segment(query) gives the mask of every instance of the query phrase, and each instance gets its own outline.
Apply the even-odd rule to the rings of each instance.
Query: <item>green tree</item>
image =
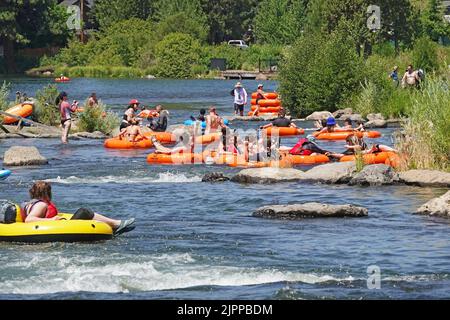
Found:
[[[67,15],[62,7],[58,6],[56,0],[34,0],[30,1],[16,0],[4,0],[0,5],[0,43],[3,43],[7,71],[13,73],[17,71],[16,63],[15,59],[17,46],[26,45],[30,47],[42,47],[48,44],[65,44],[66,40],[69,35],[69,31],[66,25]]]
[[[300,36],[303,31],[304,21],[305,23],[307,1],[303,0],[263,0],[259,5],[257,14],[255,20],[256,37],[260,43],[279,44],[291,44]]]
[[[154,16],[156,12],[156,1],[152,0],[97,0],[95,2],[92,14],[94,19],[98,24],[101,30],[105,30],[114,24],[123,20],[127,20],[133,18],[137,18],[145,20]]]
[[[246,30],[253,25],[253,21],[256,13],[258,2],[257,0],[243,0],[239,1],[231,0],[201,0],[202,8],[207,17],[207,21],[209,28],[208,42],[212,44],[217,44],[230,39],[234,38],[238,39],[242,38]]]
[[[280,78],[280,87],[284,104],[294,115],[305,116],[314,111],[323,110],[334,111],[358,89],[363,76],[362,72],[363,64],[362,58],[357,55],[349,35],[342,29],[338,29],[329,35],[317,33],[302,37],[289,51],[281,69]]]
[[[155,35],[159,41],[166,36],[171,33],[183,33],[188,34],[202,42],[204,42],[207,40],[208,32],[208,27],[206,23],[203,19],[197,19],[191,18],[184,12],[180,12],[166,17],[159,22],[156,28]]]
[[[156,46],[155,56],[158,68],[157,69],[157,75],[162,77],[171,78],[191,78],[194,74],[195,67],[200,64],[201,47],[199,41],[186,34],[178,33],[173,33],[168,35],[160,42]]]
[[[382,42],[387,40],[393,42],[397,55],[400,51],[400,43],[409,46],[412,44],[415,32],[419,28],[418,24],[417,13],[413,8],[409,0],[374,0],[373,4],[379,5],[381,9],[381,28],[379,37]]]
[[[421,16],[423,29],[424,33],[434,41],[437,42],[439,41],[441,37],[450,37],[450,23],[444,20],[444,7],[440,1],[436,0],[428,0],[426,8]]]
[[[436,44],[427,37],[423,37],[416,40],[412,54],[413,60],[413,66],[416,68],[420,68],[427,72],[432,72],[438,69],[438,62]]]

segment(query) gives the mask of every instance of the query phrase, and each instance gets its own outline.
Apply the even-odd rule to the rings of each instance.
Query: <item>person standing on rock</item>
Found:
[[[58,97],[56,103],[58,106],[60,111],[62,131],[62,137],[61,139],[63,144],[68,144],[68,137],[70,130],[72,122],[71,121],[71,113],[77,111],[78,103],[75,99],[71,105],[68,101],[68,97],[67,93],[63,91]]]
[[[241,82],[238,82],[235,87],[234,92],[234,109],[236,116],[239,112],[240,116],[244,116],[244,108],[247,103],[248,97],[248,95],[246,91],[242,86]]]

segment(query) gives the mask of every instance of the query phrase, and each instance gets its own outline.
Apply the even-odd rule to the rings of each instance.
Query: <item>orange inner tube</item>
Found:
[[[126,138],[124,138],[120,139],[116,137],[117,138],[111,138],[106,140],[104,144],[105,149],[106,148],[113,149],[148,149],[153,147],[153,143],[148,139],[138,138],[135,142],[131,142]]]
[[[288,154],[284,159],[284,161],[288,162],[294,165],[312,165],[317,164],[326,163],[330,162],[330,160],[327,156],[323,155],[312,155],[308,156],[302,155],[292,155]]]
[[[5,112],[13,115],[20,116],[25,118],[32,115],[33,111],[33,105],[29,104],[19,104],[5,111]],[[18,119],[12,117],[6,116],[4,116],[3,120],[3,124],[13,124],[19,121]]]
[[[220,132],[215,132],[217,133],[205,134],[207,135],[197,136],[195,139],[195,144],[200,144],[205,145],[210,144],[221,139],[222,135]]]
[[[148,119],[152,118],[159,117],[159,113],[154,110],[144,110],[139,113],[138,117],[142,118],[146,118]]]
[[[267,98],[265,99],[277,99],[279,95],[276,93],[272,92],[270,93],[265,93],[265,95],[263,95]],[[252,99],[257,99],[258,97],[258,93],[256,92],[254,93],[252,93]]]
[[[258,105],[261,107],[280,107],[281,105],[281,101],[277,99],[262,99],[257,102],[259,103],[256,103],[256,99],[252,99],[250,103],[254,106]]]
[[[55,82],[66,82],[70,81],[70,78],[66,77],[57,77],[59,78],[55,78]]]
[[[273,113],[277,112],[277,113],[283,108],[279,107],[259,107],[258,113],[259,112],[264,113],[268,113],[273,112]],[[258,109],[258,107],[256,106],[251,106],[251,111],[254,111]]]
[[[314,136],[319,140],[346,140],[347,137],[353,134],[354,134],[360,138],[377,138],[381,137],[381,133],[377,131],[368,131],[364,132],[356,131],[341,131],[343,132],[339,132],[319,133],[321,134],[315,133]]]
[[[181,165],[194,164],[199,163],[203,163],[203,158],[202,154],[185,153],[169,154],[164,154],[152,153],[147,156],[147,162],[150,164],[160,164]]]
[[[266,129],[265,128],[266,135],[269,136],[275,135],[282,136],[294,136],[301,135],[305,133],[304,129],[299,128],[287,127],[270,127]]]
[[[270,117],[274,117],[278,116],[278,113],[268,112],[269,113],[263,112],[259,112],[255,113],[255,115],[252,114],[255,112],[251,111],[249,113],[248,111],[248,116],[261,116]]]
[[[363,159],[365,164],[367,165],[376,164],[385,164],[394,167],[398,166],[400,159],[399,155],[397,153],[391,152],[382,152],[378,153],[368,154],[363,155]],[[345,162],[356,161],[356,156],[352,155],[341,157],[340,162]]]
[[[176,136],[169,132],[147,132],[143,134],[146,137],[151,138],[151,136],[155,136],[158,141],[163,144],[169,144],[177,142]]]

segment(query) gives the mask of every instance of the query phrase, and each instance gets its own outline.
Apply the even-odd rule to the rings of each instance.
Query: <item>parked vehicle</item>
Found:
[[[245,42],[244,40],[230,40],[229,42],[228,40],[228,45],[237,47],[241,49],[245,49],[249,47]]]

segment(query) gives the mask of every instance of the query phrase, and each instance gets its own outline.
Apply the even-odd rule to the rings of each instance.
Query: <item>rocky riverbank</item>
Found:
[[[317,166],[305,172],[297,169],[267,168],[244,169],[232,178],[232,181],[240,183],[268,183],[301,182],[332,184],[344,184],[364,186],[374,186],[398,184],[414,185],[425,187],[441,187],[446,188],[450,187],[450,173],[433,170],[411,170],[403,172],[397,172],[389,166],[381,164],[365,166],[362,171],[357,172],[355,163],[350,162],[344,163],[333,163]]]

